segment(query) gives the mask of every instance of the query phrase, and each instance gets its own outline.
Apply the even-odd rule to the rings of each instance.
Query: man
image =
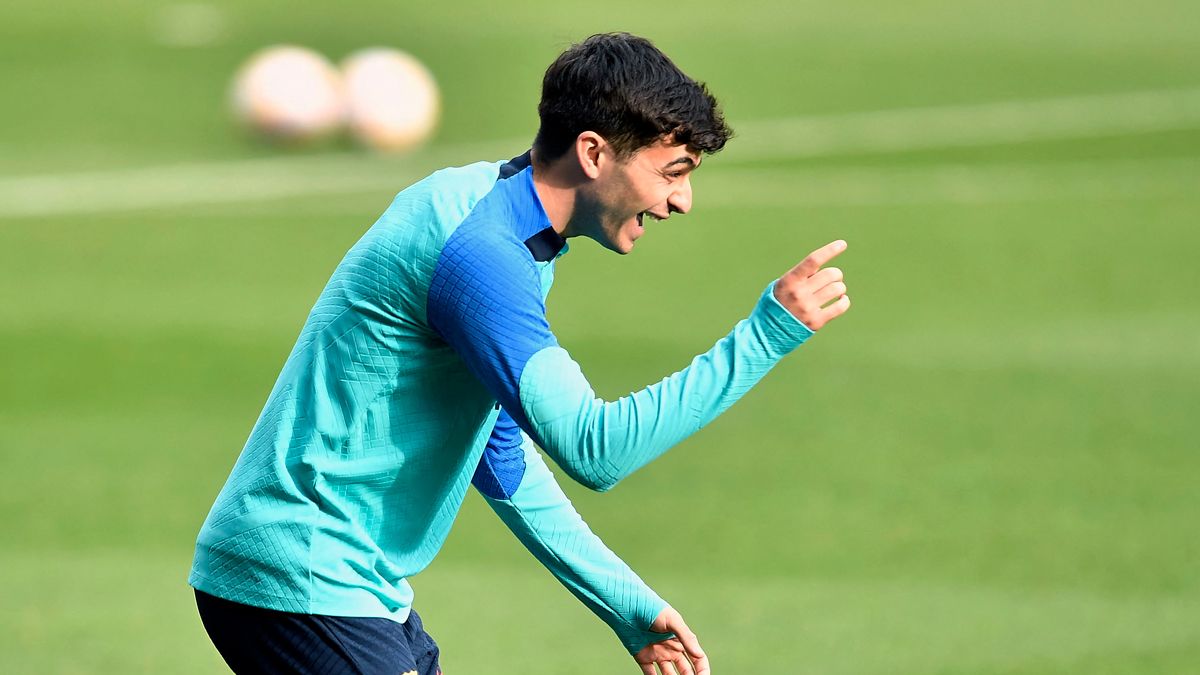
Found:
[[[615,402],[600,401],[546,324],[544,301],[568,237],[585,236],[618,253],[628,253],[644,231],[644,218],[664,219],[691,207],[690,172],[730,137],[713,97],[646,40],[625,34],[596,35],[564,52],[545,73],[538,133],[530,153],[513,160],[439,171],[404,191],[342,261],[318,300],[225,487],[200,532],[191,578],[206,630],[235,672],[438,672],[438,649],[422,628],[407,579],[427,566],[443,543],[470,481],[539,561],[614,630],[644,672],[710,673],[708,659],[682,617],[651,590],[587,528],[551,476],[535,443],[574,480],[604,491],[722,413],[781,358],[850,306],[840,271],[819,268],[845,247],[841,241],[823,247],[767,288],[749,317],[683,371]]]

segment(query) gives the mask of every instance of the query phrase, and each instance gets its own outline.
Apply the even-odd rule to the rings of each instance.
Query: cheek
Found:
[[[648,207],[657,206],[666,203],[672,191],[671,185],[661,186],[656,185],[653,190],[650,190],[643,194],[644,202]]]

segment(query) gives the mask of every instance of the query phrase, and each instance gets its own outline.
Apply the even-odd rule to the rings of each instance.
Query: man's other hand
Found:
[[[659,615],[650,627],[651,631],[659,633],[673,633],[676,637],[648,645],[633,656],[645,675],[674,675],[710,675],[711,671],[708,660],[695,635],[686,624],[680,614],[671,607],[666,607]]]
[[[844,240],[836,240],[814,251],[777,281],[774,290],[775,298],[796,318],[814,332],[848,310],[850,302],[842,271],[835,267],[821,269],[827,263],[846,249],[847,245]]]

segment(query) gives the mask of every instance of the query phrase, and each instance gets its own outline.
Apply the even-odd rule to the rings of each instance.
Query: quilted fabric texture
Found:
[[[518,426],[506,412],[501,410],[471,483],[486,497],[497,499],[508,499],[514,494],[520,485],[526,468],[525,455],[521,447],[522,441]]]
[[[547,321],[539,266],[523,241],[551,225],[534,193],[530,168],[499,183],[495,191],[485,198],[447,241],[430,284],[428,298],[428,322],[463,359],[472,373],[483,382],[518,424],[525,423],[517,388],[522,370],[532,355],[544,348],[557,344]],[[496,221],[513,223],[514,227],[496,227]]]
[[[446,239],[495,185],[501,163],[483,163],[440,171],[402,192],[340,263],[316,303],[239,458],[200,533],[190,582],[198,589],[237,602],[274,609],[341,616],[377,616],[404,621],[411,605],[413,594],[406,580],[426,566],[440,547],[459,508],[495,418],[494,399],[428,325],[425,312],[429,283]]]
[[[609,625],[630,653],[635,653],[650,642],[664,639],[668,636],[649,632],[647,628],[666,606],[665,602],[656,594],[590,530],[565,496],[528,436],[520,434],[525,475],[515,493],[504,499],[484,494],[488,503],[535,557],[544,565],[578,598]]]
[[[545,316],[545,299],[565,243],[552,229],[536,193],[530,168],[511,163],[484,163],[440,171],[404,191],[343,259],[318,299],[235,466],[200,532],[190,583],[202,592],[244,604],[291,612],[406,620],[414,597],[408,579],[426,567],[443,544],[472,480],[509,528],[566,587],[611,626],[631,653],[657,637],[645,630],[666,604],[591,532],[559,488],[530,438],[579,482],[605,490],[725,410],[811,332],[778,305],[768,289],[750,317],[687,368],[657,384],[613,402],[600,401],[551,331]]]
[[[547,348],[534,355],[523,370],[519,388],[532,434],[546,451],[572,478],[596,490],[605,491],[713,420],[759,382],[779,360],[814,334],[775,300],[772,284],[765,290],[751,314],[707,352],[694,358],[689,366],[655,384],[611,402],[598,399],[577,364],[562,347]]]

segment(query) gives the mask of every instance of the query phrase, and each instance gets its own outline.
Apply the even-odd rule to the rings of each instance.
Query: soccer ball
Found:
[[[340,74],[330,61],[315,51],[299,46],[282,45],[265,48],[253,55],[236,73],[232,90],[232,104],[235,115],[243,124],[273,140],[292,142],[308,141],[328,135],[341,127],[345,114],[343,87]]]
[[[419,145],[431,136],[436,126],[440,111],[440,97],[434,77],[420,61],[405,52],[388,48],[371,48],[351,54],[341,65],[347,104],[347,119],[351,133],[364,145],[382,151],[404,151]]]

